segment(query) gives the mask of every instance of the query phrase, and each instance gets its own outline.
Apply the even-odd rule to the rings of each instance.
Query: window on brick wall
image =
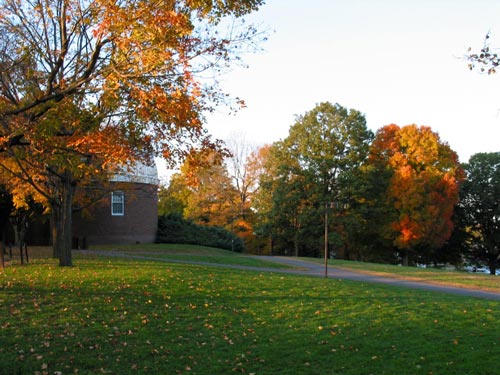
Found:
[[[113,191],[111,195],[111,212],[112,216],[123,216],[124,214],[124,204],[125,206],[124,193],[121,191]]]

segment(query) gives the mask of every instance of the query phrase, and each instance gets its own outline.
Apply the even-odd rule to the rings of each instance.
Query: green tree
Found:
[[[465,166],[466,178],[461,189],[459,205],[463,212],[463,223],[469,235],[470,258],[474,261],[488,265],[491,274],[495,274],[500,257],[500,153],[479,153],[472,156]]]
[[[278,154],[279,152],[278,147],[279,143],[277,142],[272,145],[263,145],[257,152],[260,160],[259,162],[260,168],[259,177],[257,182],[259,187],[256,191],[252,203],[252,208],[256,214],[255,230],[258,236],[264,243],[267,239],[267,244],[262,245],[260,252],[273,255],[275,253],[274,248],[276,237],[276,229],[278,228],[274,223],[272,218],[273,208],[273,193],[277,186],[278,169],[280,164]]]
[[[164,216],[172,214],[177,215],[182,217],[185,207],[185,201],[181,197],[184,186],[179,186],[174,176],[172,176],[167,186],[160,186],[158,194],[158,216]]]
[[[396,263],[394,245],[382,235],[384,223],[388,220],[391,214],[390,208],[385,203],[391,172],[384,168],[377,168],[373,165],[367,163],[349,175],[349,182],[342,191],[343,197],[340,202],[348,202],[348,206],[337,220],[337,225],[342,227],[345,237],[343,258],[353,260],[386,263]]]
[[[306,256],[317,255],[320,248],[317,243],[319,234],[318,227],[321,216],[319,216],[315,204],[316,189],[312,186],[308,188],[309,183],[296,161],[285,154],[290,150],[286,149],[282,150],[277,176],[273,176],[270,186],[272,191],[268,192],[271,197],[270,221],[274,240],[274,247],[280,253],[297,256],[302,255]],[[276,148],[284,145],[276,144]]]
[[[325,102],[319,104],[312,110],[297,118],[296,122],[290,129],[288,137],[274,146],[274,154],[268,167],[271,173],[267,173],[262,186],[271,199],[268,212],[269,222],[278,241],[278,232],[283,232],[280,237],[293,240],[294,255],[319,255],[322,250],[325,202],[347,203],[340,201],[346,197],[345,191],[355,170],[360,167],[367,156],[370,142],[373,136],[366,126],[366,120],[359,111],[346,109],[340,105]]]

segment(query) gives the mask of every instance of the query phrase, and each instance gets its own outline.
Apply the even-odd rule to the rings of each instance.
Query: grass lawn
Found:
[[[76,255],[74,268],[59,268],[52,259],[40,259],[27,266],[10,266],[0,277],[0,373],[5,374],[293,374],[498,374],[500,302],[491,301],[392,287],[318,278],[141,260]]]
[[[214,256],[218,255],[223,256],[235,256],[242,255],[241,253],[231,252],[224,250],[211,247],[199,246],[184,244],[165,244],[161,243],[159,244],[142,244],[120,245],[106,245],[92,246],[91,249],[105,251],[117,251],[125,253],[131,253],[135,254],[140,253],[152,253],[176,255],[203,255]]]
[[[157,259],[182,261],[232,265],[251,267],[259,267],[281,269],[289,269],[290,267],[279,263],[266,261],[240,253],[208,247],[180,244],[140,244],[136,245],[124,245],[94,246],[91,250],[98,250],[104,252],[116,252],[126,254],[130,256],[141,257],[147,259]]]
[[[500,276],[491,275],[480,273],[471,273],[463,271],[454,271],[432,268],[405,267],[393,265],[337,260],[331,260],[328,265],[340,268],[348,269],[370,274],[375,274],[389,277],[428,282],[445,285],[457,286],[467,288],[472,288],[500,292]],[[321,260],[315,259],[314,261],[318,262]]]

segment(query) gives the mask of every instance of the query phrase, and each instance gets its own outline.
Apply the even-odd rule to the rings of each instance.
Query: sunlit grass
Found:
[[[28,246],[28,255],[30,260],[33,260],[43,258],[48,258],[52,257],[53,252],[52,247],[46,246]],[[12,254],[12,261],[16,263],[20,261],[21,257],[20,256],[20,251],[17,246],[13,246],[11,250]],[[10,263],[11,259],[10,256],[10,252],[7,248],[7,254],[5,254],[5,260]],[[24,252],[22,257],[25,258]]]
[[[98,246],[92,247],[92,249],[107,252],[117,252],[125,254],[129,256],[134,256],[152,260],[158,260],[162,259],[166,261],[170,260],[197,263],[201,262],[215,264],[235,265],[249,267],[256,267],[282,269],[290,269],[290,266],[285,265],[274,262],[270,262],[243,254],[215,248],[194,245],[176,244],[138,244],[136,245],[114,245]]]
[[[206,263],[224,265],[234,265],[248,267],[258,267],[274,269],[291,269],[292,267],[274,262],[270,262],[253,257],[250,257],[242,255],[217,255],[213,256],[207,255],[175,255],[165,254],[147,255],[143,253],[136,253],[134,254],[149,259],[159,259],[188,262],[193,263]]]
[[[91,250],[112,251],[118,251],[126,253],[149,253],[178,254],[187,255],[185,254],[196,255],[223,255],[225,256],[232,255],[236,256],[241,254],[211,247],[185,244],[164,244],[161,243],[157,244],[138,244],[122,245],[124,244],[116,245],[106,245],[92,246]]]
[[[284,374],[496,374],[499,336],[500,303],[471,298],[344,281],[207,267],[194,265],[112,258],[79,258],[75,268],[59,268],[50,260],[40,260],[29,266],[11,266],[0,277],[0,325],[2,332],[0,351],[1,373],[10,374],[227,374],[231,373]]]
[[[371,274],[375,274],[387,277],[398,278],[409,280],[422,281],[445,285],[456,286],[467,288],[473,288],[500,292],[500,276],[494,276],[486,274],[476,273],[470,273],[463,271],[455,271],[432,268],[428,268],[406,267],[394,265],[370,263],[339,260],[329,260],[329,266],[353,270],[364,273]],[[323,261],[319,259],[307,258],[308,261],[319,262]]]

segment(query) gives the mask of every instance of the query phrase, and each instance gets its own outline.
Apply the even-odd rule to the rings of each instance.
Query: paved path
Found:
[[[413,281],[367,274],[328,266],[328,277],[335,279],[345,279],[363,282],[374,283],[378,283],[403,287],[432,291],[455,294],[466,296],[496,300],[500,301],[500,293],[480,290],[440,285],[433,284],[419,281]],[[282,272],[308,275],[321,277],[325,277],[325,269],[324,264],[309,262],[298,259],[287,257],[282,257],[260,256],[259,258],[300,268],[297,270],[274,271],[277,272]]]
[[[120,257],[124,257],[140,259],[145,259],[175,263],[185,263],[227,268],[252,270],[263,272],[283,273],[321,277],[325,277],[325,269],[324,264],[306,261],[291,257],[271,256],[255,256],[255,258],[277,263],[279,263],[295,267],[294,269],[285,269],[218,264],[206,262],[192,261],[174,260],[166,258],[154,257],[154,255],[132,255],[120,252],[104,251],[78,250],[83,253]],[[344,279],[370,283],[377,283],[402,287],[453,294],[500,301],[500,293],[473,289],[439,285],[428,283],[421,281],[412,281],[369,274],[328,266],[328,278],[335,279]]]

